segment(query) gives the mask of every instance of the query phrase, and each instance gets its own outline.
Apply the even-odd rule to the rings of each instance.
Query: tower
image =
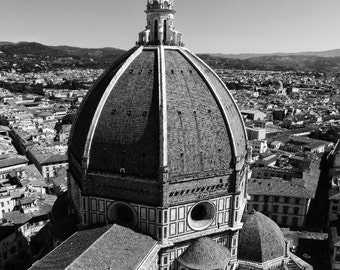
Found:
[[[230,269],[237,259],[238,232],[242,227],[241,219],[246,203],[246,183],[249,173],[247,161],[246,134],[242,117],[233,98],[219,77],[198,57],[183,46],[181,34],[174,29],[174,16],[173,1],[147,1],[147,27],[139,36],[138,44],[113,64],[97,81],[88,93],[80,108],[71,132],[69,147],[69,195],[80,226],[98,226],[109,223],[116,223],[132,229],[141,234],[150,236],[157,241],[160,248],[156,262],[161,269]],[[204,266],[194,264],[189,260],[198,254],[204,249],[210,257],[202,260]]]

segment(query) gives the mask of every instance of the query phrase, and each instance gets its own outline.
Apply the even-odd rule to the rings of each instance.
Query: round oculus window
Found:
[[[201,202],[196,204],[190,209],[187,220],[188,220],[188,225],[189,225],[191,229],[196,230],[196,231],[203,230],[210,226],[214,220],[216,215],[216,211],[215,207],[212,203],[208,202]]]
[[[130,205],[126,203],[122,202],[115,202],[109,206],[108,213],[108,219],[110,223],[116,223],[123,226],[131,227],[135,227],[137,225],[138,217],[137,219],[137,214],[134,208]]]

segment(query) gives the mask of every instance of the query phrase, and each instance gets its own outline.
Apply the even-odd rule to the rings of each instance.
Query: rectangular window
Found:
[[[147,209],[145,207],[141,207],[140,210],[140,216],[141,220],[147,220]]]
[[[164,223],[167,223],[167,210],[165,210],[164,213]]]
[[[229,217],[230,213],[229,212],[225,212],[225,223],[229,223]]]
[[[86,198],[83,198],[83,209],[86,210],[87,210],[86,203]]]
[[[171,210],[170,208],[170,221],[175,221],[177,218],[177,209],[176,208],[172,208]]]
[[[162,211],[158,211],[158,223],[160,223],[161,225],[162,221]]]
[[[170,260],[175,260],[175,254],[176,256],[175,251],[171,251],[170,254]]]
[[[228,209],[230,208],[230,198],[227,198],[226,201],[226,207],[225,205],[226,209]]]
[[[100,200],[98,202],[98,207],[100,212],[105,212],[104,201]]]
[[[239,206],[239,198],[237,196],[236,199],[235,208],[238,208]]]
[[[91,210],[96,211],[97,211],[97,200],[95,199],[91,199]]]
[[[178,212],[178,219],[180,219],[180,220],[185,218],[185,207],[179,207]]]
[[[156,211],[153,209],[149,209],[149,220],[155,222],[156,219],[155,215]]]

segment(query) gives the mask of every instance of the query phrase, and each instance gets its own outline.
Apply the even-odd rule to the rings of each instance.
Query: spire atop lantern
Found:
[[[174,29],[174,16],[175,12],[174,7],[173,0],[147,0],[147,9],[145,12],[147,15],[147,24],[146,28],[143,32],[139,33],[139,39],[138,44],[143,45],[160,45],[181,46],[183,45],[182,38],[182,34]]]

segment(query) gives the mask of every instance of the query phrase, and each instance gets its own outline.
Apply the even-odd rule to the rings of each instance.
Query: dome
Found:
[[[81,176],[80,166],[88,172],[131,176],[154,184],[161,179],[163,170],[168,171],[168,182],[175,182],[199,179],[208,176],[231,175],[235,168],[237,160],[244,156],[246,151],[246,134],[240,113],[229,91],[215,73],[198,58],[188,50],[180,47],[139,46],[134,48],[119,60],[101,76],[86,96],[78,112],[70,139],[69,152],[71,156],[70,170]],[[76,162],[78,166],[71,167]],[[147,188],[153,190],[155,186]]]
[[[91,183],[77,183],[85,188],[84,193],[91,194],[99,189],[108,190],[106,184],[114,178],[129,177],[137,182],[130,187],[140,190],[142,180],[149,195],[158,188],[157,181],[175,183],[211,177],[227,176],[222,181],[234,186],[236,168],[244,159],[246,151],[246,134],[241,115],[229,91],[215,73],[196,56],[186,49],[176,46],[140,46],[132,49],[103,74],[88,93],[79,110],[71,132],[69,148],[70,170],[79,179],[85,169],[88,175],[92,172]],[[99,181],[99,175],[111,175],[109,180]],[[163,172],[168,173],[165,180]],[[116,187],[120,184],[117,180]]]
[[[226,247],[222,245],[217,243],[209,238],[206,237],[198,239],[184,251],[181,255],[177,260],[181,265],[189,269],[200,270],[208,270],[225,269],[229,262],[231,258],[230,251]]]
[[[80,189],[82,195],[161,206],[195,201],[203,196],[208,199],[223,195],[239,192],[246,151],[246,133],[242,117],[230,93],[219,77],[205,63],[183,46],[182,34],[174,28],[174,18],[173,1],[158,1],[148,0],[146,13],[147,17],[147,25],[144,31],[140,32],[138,44],[118,60],[100,77],[89,91],[78,111],[69,139],[69,161],[70,183],[75,183]]]
[[[238,257],[241,260],[246,261],[263,263],[272,260],[283,257],[285,254],[285,242],[284,238],[283,233],[280,228],[276,223],[266,216],[259,212],[252,212],[244,215],[244,224],[239,236]]]

